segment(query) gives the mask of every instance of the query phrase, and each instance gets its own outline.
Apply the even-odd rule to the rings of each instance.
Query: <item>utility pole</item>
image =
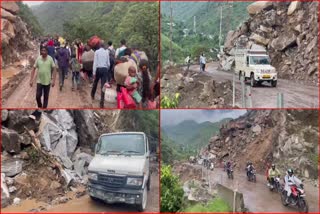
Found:
[[[193,30],[196,35],[196,16],[194,16],[194,29]]]
[[[222,29],[222,4],[220,7],[220,24],[219,39],[219,49],[221,53],[221,44],[222,36],[221,38],[222,31],[221,33]]]
[[[172,1],[170,1],[170,63],[174,62],[173,61],[172,56],[172,28],[173,22],[172,18],[173,20],[172,15]]]

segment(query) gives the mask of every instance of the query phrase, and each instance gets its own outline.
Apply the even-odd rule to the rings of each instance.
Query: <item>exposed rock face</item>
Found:
[[[260,173],[265,173],[266,169],[271,163],[275,163],[281,170],[284,175],[286,169],[291,168],[300,176],[311,178],[317,178],[318,174],[318,167],[317,163],[318,151],[318,112],[314,110],[261,110],[257,111],[248,111],[245,115],[222,126],[220,130],[220,135],[211,138],[209,144],[204,153],[208,152],[216,155],[216,161],[219,162],[225,159],[229,159],[235,162],[237,167],[241,170],[245,168],[245,165],[248,160],[252,161]]]
[[[19,6],[14,2],[1,2],[1,32],[2,54],[2,67],[3,67],[18,60],[21,52],[23,52],[29,49],[34,45],[31,40],[31,36],[28,31],[26,24],[22,20],[17,14],[19,11]]]
[[[293,2],[256,2],[248,6],[248,11],[251,17],[236,30],[228,33],[224,46],[224,53],[219,57],[220,61],[220,67],[225,70],[229,70],[233,63],[234,55],[234,49],[239,40],[245,41],[244,47],[248,48],[253,44],[259,44],[266,48],[271,59],[271,63],[276,69],[280,78],[292,80],[298,80],[316,84],[318,83],[318,50],[317,46],[318,36],[318,2],[301,2],[295,1]]]
[[[247,10],[250,15],[254,15],[262,11],[263,10],[268,8],[272,6],[272,2],[266,1],[257,1],[259,2],[255,2],[251,4],[247,7]]]

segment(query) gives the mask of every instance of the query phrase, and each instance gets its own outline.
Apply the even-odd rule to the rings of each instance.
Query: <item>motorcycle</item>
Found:
[[[270,180],[269,184],[268,182],[269,190],[271,191],[275,191],[280,193],[282,191],[281,188],[280,181],[280,177],[271,177]]]
[[[214,164],[212,163],[210,163],[210,169],[212,172],[214,168]]]
[[[305,192],[303,184],[302,183],[299,187],[295,184],[290,186],[292,192],[290,197],[289,198],[289,202],[288,204],[286,200],[287,196],[287,191],[283,188],[281,196],[281,200],[283,205],[286,206],[290,205],[291,206],[297,207],[301,213],[302,212],[307,213],[308,211],[308,205],[305,198]]]
[[[255,183],[256,181],[256,171],[253,169],[248,172],[248,176],[247,177],[248,181],[251,181]]]
[[[228,179],[233,179],[234,178],[233,175],[233,170],[230,166],[230,168],[227,168],[226,172],[227,170]]]

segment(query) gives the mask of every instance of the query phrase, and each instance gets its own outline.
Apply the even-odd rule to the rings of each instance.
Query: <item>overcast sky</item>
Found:
[[[42,3],[44,1],[23,1],[23,3],[27,4],[29,6],[37,5]]]
[[[161,110],[161,126],[174,125],[175,125],[185,120],[193,120],[199,123],[207,121],[213,122],[217,122],[225,118],[237,118],[247,112],[245,111],[247,110]]]

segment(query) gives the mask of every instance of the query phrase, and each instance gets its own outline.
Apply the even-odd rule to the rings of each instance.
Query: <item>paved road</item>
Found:
[[[318,87],[305,84],[298,83],[282,79],[278,79],[278,83],[276,88],[271,87],[269,84],[265,83],[261,86],[255,87],[251,90],[252,94],[252,98],[253,108],[277,108],[277,93],[284,93],[284,108],[317,108],[319,103],[318,99],[319,95],[319,91]],[[231,72],[217,71],[218,63],[208,63],[205,74],[211,76],[216,80],[219,81],[233,80],[233,73]],[[241,107],[241,84],[237,76],[236,79],[236,105]],[[190,67],[190,71],[191,70],[199,71],[199,65],[194,65]]]
[[[274,192],[270,192],[266,185],[267,185],[265,175],[257,175],[257,183],[249,182],[248,183],[245,172],[242,173],[238,172],[234,172],[234,180],[228,179],[226,172],[219,168],[213,170],[215,171],[209,171],[210,182],[213,184],[218,183],[232,189],[236,189],[237,188],[239,192],[243,193],[245,207],[249,209],[250,212],[298,212],[296,208],[289,207],[282,206],[280,194]],[[309,212],[319,212],[319,193],[318,188],[316,188],[310,183],[306,182],[305,184],[306,195],[306,199],[309,206]],[[190,167],[196,167],[202,168],[198,165],[193,165]]]

